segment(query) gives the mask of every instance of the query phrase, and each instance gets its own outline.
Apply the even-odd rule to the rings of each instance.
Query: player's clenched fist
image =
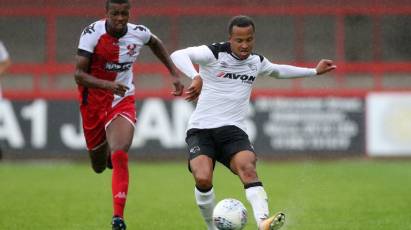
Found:
[[[123,97],[128,89],[130,88],[122,84],[114,82],[109,82],[108,87],[108,89],[112,91],[114,93],[112,94],[118,95]]]
[[[322,59],[317,65],[316,67],[317,75],[320,75],[328,72],[332,70],[336,69],[336,64],[335,66],[332,60]]]

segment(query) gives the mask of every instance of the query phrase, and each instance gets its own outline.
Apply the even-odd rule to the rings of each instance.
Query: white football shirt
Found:
[[[189,120],[188,129],[195,128],[203,129],[214,128],[230,125],[234,125],[246,131],[245,119],[247,112],[253,84],[258,77],[265,76],[269,76],[277,78],[291,78],[304,77],[316,75],[315,69],[273,64],[261,55],[251,54],[246,60],[240,60],[232,53],[228,42],[216,43],[208,46],[204,45],[195,47],[191,47],[173,52],[171,57],[176,66],[186,75],[192,78],[200,74],[203,81],[202,91],[199,97],[196,108]],[[199,74],[194,67],[193,64],[199,64]]]

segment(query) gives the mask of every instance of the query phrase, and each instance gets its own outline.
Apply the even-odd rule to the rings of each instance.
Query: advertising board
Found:
[[[341,154],[364,154],[364,103],[362,98],[338,97],[260,97],[254,99],[251,104],[247,116],[247,132],[258,154],[268,155]],[[0,142],[6,153],[16,156],[28,154],[35,155],[47,155],[58,156],[64,154],[85,154],[85,145],[77,101],[48,101],[39,99],[31,101],[10,101],[4,100],[0,102]],[[136,103],[138,118],[136,126],[134,140],[131,147],[130,154],[144,156],[162,156],[167,155],[186,156],[185,133],[188,120],[195,106],[181,99],[175,100],[164,100],[160,98],[148,98]]]

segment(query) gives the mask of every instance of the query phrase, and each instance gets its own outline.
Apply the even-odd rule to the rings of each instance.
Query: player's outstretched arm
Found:
[[[336,64],[335,66],[332,60],[323,59],[321,60],[320,60],[316,67],[317,75],[320,75],[328,72],[333,70],[337,68]]]
[[[112,81],[102,80],[104,79],[99,79],[89,74],[88,75],[88,70],[90,62],[90,58],[85,56],[78,55],[77,54],[76,59],[75,80],[78,85],[81,85],[85,87],[92,88],[97,88],[106,89],[111,91],[115,94],[120,96],[124,96],[126,92],[129,88],[126,86]]]
[[[310,68],[300,67],[289,65],[276,64],[272,63],[265,58],[262,63],[262,68],[261,66],[260,74],[276,78],[285,79],[309,77],[326,73],[336,68],[336,65],[333,64],[333,61],[329,60],[323,59],[317,64],[316,68]]]
[[[178,73],[176,69],[176,68],[171,60],[169,55],[163,43],[156,35],[152,34],[151,38],[147,44],[159,60],[166,66],[170,73],[173,77],[173,82],[174,90],[171,95],[177,96],[181,96],[183,92],[184,86],[181,82],[180,82]]]

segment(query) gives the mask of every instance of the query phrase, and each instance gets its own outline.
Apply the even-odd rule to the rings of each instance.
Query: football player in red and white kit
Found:
[[[179,81],[177,72],[162,42],[144,26],[128,23],[130,7],[129,0],[106,0],[106,19],[95,22],[84,29],[80,38],[76,60],[75,79],[78,85],[81,113],[85,138],[90,157],[93,170],[97,173],[101,173],[108,167],[113,169],[112,178],[112,188],[114,212],[112,223],[112,229],[127,229],[123,219],[123,215],[128,189],[129,178],[128,171],[128,157],[127,153],[132,142],[136,117],[132,66],[143,47],[147,45],[168,69],[173,78],[174,90],[171,94],[178,96],[182,94],[183,86]]]

